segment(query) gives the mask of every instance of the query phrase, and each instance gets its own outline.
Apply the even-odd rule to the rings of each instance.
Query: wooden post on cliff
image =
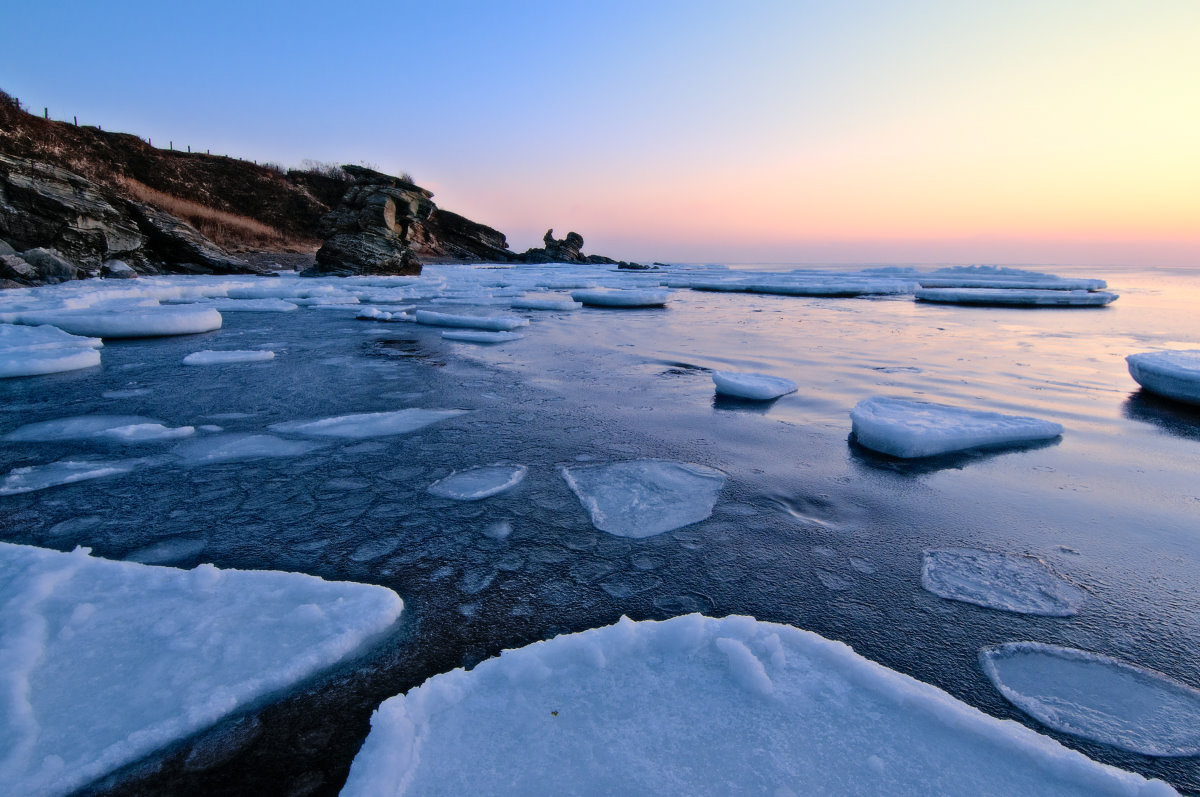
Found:
[[[49,118],[48,111],[48,107],[44,107],[44,117],[47,121]]]
[[[73,116],[73,121],[75,126],[78,126],[77,114],[76,116]]]

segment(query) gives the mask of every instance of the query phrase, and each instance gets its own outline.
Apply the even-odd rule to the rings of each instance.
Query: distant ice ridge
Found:
[[[979,657],[986,675],[1007,700],[1044,724],[1059,731],[1123,749],[1158,757],[1200,756],[1200,691],[1153,671],[1100,654],[1031,642],[1019,642],[983,648]]]
[[[1095,762],[1019,724],[992,718],[935,688],[860,657],[847,646],[795,628],[737,616],[715,619],[692,614],[661,622],[620,620],[616,625],[558,637],[506,652],[475,667],[434,676],[412,691],[385,701],[373,715],[370,733],[354,761],[342,795],[568,794],[806,794],[1139,795],[1174,795],[1168,785]]]
[[[1150,392],[1173,399],[1194,404],[1200,404],[1200,350],[1176,350],[1133,354],[1126,358],[1130,374],[1137,383]]]
[[[474,501],[490,497],[513,488],[525,478],[528,468],[522,465],[494,464],[496,465],[481,466],[455,472],[429,486],[427,491],[436,496],[462,501]]]
[[[396,411],[352,414],[316,420],[275,423],[270,426],[272,430],[282,433],[316,437],[361,438],[409,433],[439,421],[463,414],[468,410],[458,410],[410,408]]]
[[[637,538],[648,537],[708,519],[726,479],[725,474],[715,469],[700,465],[659,460],[636,460],[616,463],[567,466],[559,468],[561,474],[589,514],[595,528],[619,536]]]
[[[738,398],[753,400],[771,400],[796,391],[798,387],[796,383],[785,378],[756,373],[745,373],[714,371],[712,377],[717,393]]]
[[[415,317],[417,323],[428,325],[497,331],[507,331],[529,325],[528,319],[510,316],[487,317],[455,315],[423,310],[416,310]]]
[[[923,288],[915,291],[915,298],[922,301],[940,303],[982,305],[1054,306],[1104,306],[1118,299],[1118,294],[1102,291],[1037,289],[1024,289],[992,287],[988,288]]]
[[[502,343],[520,339],[524,336],[516,332],[464,329],[460,330],[448,330],[441,333],[441,338],[449,340],[485,344]]]
[[[858,442],[865,447],[899,458],[916,458],[975,448],[1025,443],[1056,438],[1062,434],[1063,428],[1060,424],[1029,417],[1015,416],[926,402],[884,397],[874,397],[859,402],[851,413],[853,432]]]
[[[169,336],[207,332],[220,328],[222,324],[221,314],[212,307],[178,306],[151,306],[129,305],[124,307],[50,310],[22,312],[15,314],[19,323],[36,325],[51,324],[71,334],[103,338],[127,338]]]
[[[386,588],[280,572],[221,570],[206,564],[189,571],[93,558],[86,548],[67,553],[0,542],[0,647],[5,665],[0,668],[0,777],[8,795],[66,794],[126,764],[203,729],[275,691],[287,688],[359,652],[370,639],[390,627],[402,612],[402,600]]]
[[[0,327],[0,378],[33,376],[81,369],[100,365],[101,355],[97,349],[103,345],[99,338],[72,335],[54,326],[49,325],[31,326],[3,323]]]
[[[619,308],[660,307],[666,304],[670,296],[670,292],[663,290],[609,289],[598,289],[588,290],[573,290],[570,295],[573,300],[584,305]]]
[[[197,366],[252,362],[262,362],[274,359],[275,353],[269,350],[225,350],[221,351],[203,350],[188,355],[183,358],[183,364]]]
[[[1033,557],[970,549],[948,548],[923,551],[922,583],[925,589],[941,597],[1014,613],[1062,617],[1076,615],[1087,594],[1058,576],[1041,561]]]

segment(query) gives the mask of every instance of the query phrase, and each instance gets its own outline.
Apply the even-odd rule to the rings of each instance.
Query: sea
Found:
[[[989,715],[1025,724],[1094,759],[1200,793],[1200,759],[1148,757],[1049,729],[1008,702],[983,674],[980,648],[1008,642],[1041,642],[1100,653],[1200,686],[1200,409],[1154,396],[1131,380],[1124,357],[1137,352],[1200,348],[1200,268],[1043,266],[1036,271],[1103,279],[1119,299],[1107,307],[977,307],[915,302],[911,294],[834,298],[674,289],[663,308],[512,311],[511,298],[530,289],[564,293],[590,283],[648,288],[696,268],[679,264],[659,272],[619,274],[604,267],[434,266],[413,284],[404,304],[440,312],[527,317],[520,338],[492,346],[446,340],[437,326],[358,320],[354,308],[303,307],[293,312],[224,312],[222,329],[204,334],[105,341],[99,368],[0,381],[0,435],[29,423],[86,415],[141,415],[171,426],[220,427],[223,433],[260,433],[277,423],[413,407],[468,410],[409,434],[336,441],[302,456],[253,458],[212,464],[167,464],[0,498],[0,540],[163,565],[290,571],[390,587],[406,602],[399,625],[363,655],[90,785],[87,793],[337,793],[380,702],[437,675],[537,641],[630,619],[666,619],[680,614],[741,615],[796,626],[851,645],[860,655],[944,690]],[[660,459],[719,469],[727,479],[709,518],[653,536],[629,538],[600,531],[561,473],[564,466]],[[872,396],[900,397],[1053,420],[1065,428],[1054,441],[906,461],[866,450],[851,435],[850,411]],[[1035,558],[1087,595],[1074,617],[1030,616],[941,598],[921,586],[924,550],[967,548]],[[506,492],[478,501],[455,501],[429,493],[428,486],[456,471],[497,462],[524,466],[526,478]],[[0,444],[0,473],[59,460],[127,456],[116,442],[72,441]],[[769,403],[736,401],[714,394],[712,371],[752,371],[793,379],[799,390]],[[205,349],[272,350],[272,361],[201,367],[181,366],[184,356]],[[813,269],[792,264],[730,264],[703,272],[728,276]],[[173,277],[215,295],[247,278]],[[139,455],[167,457],[177,440],[139,447]],[[252,284],[303,282],[289,275]],[[851,269],[828,267],[832,279]]]

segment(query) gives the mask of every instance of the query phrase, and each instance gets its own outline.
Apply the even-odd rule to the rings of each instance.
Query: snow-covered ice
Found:
[[[274,423],[269,427],[276,432],[317,437],[358,438],[403,434],[412,432],[439,421],[463,414],[468,410],[409,408],[395,411],[353,414],[315,420]]]
[[[388,322],[412,322],[415,318],[405,310],[412,309],[412,305],[406,308],[396,308],[390,311],[385,311],[375,307],[369,306],[357,311],[355,318],[359,320],[368,320]]]
[[[661,307],[665,305],[670,297],[670,292],[665,290],[611,289],[573,290],[570,295],[573,300],[587,306],[626,308]]]
[[[227,299],[217,299],[207,303],[221,312],[289,312],[298,310],[298,305],[290,301],[274,298],[244,299],[231,298]]]
[[[1128,368],[1133,379],[1146,390],[1173,399],[1194,404],[1200,404],[1200,350],[1175,350],[1133,354],[1126,357]]]
[[[544,295],[534,295],[514,299],[511,303],[511,308],[518,309],[554,311],[568,311],[579,309],[583,305],[568,296]]]
[[[202,333],[219,329],[222,324],[221,314],[214,308],[183,305],[179,306],[132,306],[115,309],[102,309],[92,308],[68,310],[46,310],[17,313],[17,320],[24,324],[51,324],[73,335],[106,338],[127,338],[167,336]]]
[[[88,368],[101,364],[101,354],[97,349],[103,345],[100,338],[72,335],[54,326],[49,325],[31,326],[5,323],[0,325],[0,378],[33,376]]]
[[[851,413],[853,432],[858,442],[865,447],[899,458],[916,458],[975,448],[1023,443],[1056,438],[1063,433],[1061,424],[1029,417],[1008,415],[933,403],[886,397],[873,397],[859,402]]]
[[[496,464],[476,467],[455,472],[444,478],[435,482],[427,488],[430,493],[437,496],[462,501],[475,501],[501,493],[514,487],[524,479],[528,471],[527,466]]]
[[[717,393],[728,396],[753,400],[771,400],[796,391],[798,387],[796,383],[785,378],[757,373],[744,373],[724,371],[713,371],[712,377]]]
[[[923,288],[915,291],[916,299],[929,302],[940,303],[980,305],[1052,306],[1104,306],[1118,299],[1117,294],[1101,291],[998,288]]]
[[[371,638],[390,627],[402,612],[402,601],[391,590],[376,586],[325,581],[314,576],[266,571],[220,570],[208,564],[189,571],[92,558],[84,548],[69,553],[0,542],[0,650],[5,658],[0,673],[0,778],[9,794],[64,794],[168,744],[188,736],[278,690],[289,687],[360,651]]]
[[[420,324],[437,326],[498,331],[508,331],[529,325],[529,319],[512,316],[496,316],[492,317],[457,315],[424,310],[416,310],[414,319]]]
[[[227,364],[232,363],[259,362],[274,360],[275,352],[268,350],[203,350],[186,355],[181,362],[186,365],[198,366]]]
[[[503,653],[469,670],[456,669],[384,702],[372,717],[370,733],[355,759],[342,795],[461,794],[774,794],[1173,795],[1165,784],[1095,762],[1019,724],[992,718],[935,688],[860,657],[847,646],[795,628],[737,616],[715,619],[692,614],[661,622],[622,620],[613,626],[566,635]]]
[[[31,492],[77,482],[127,473],[145,464],[147,460],[139,459],[126,459],[124,460],[64,460],[42,465],[27,466],[13,469],[0,482],[0,496]]]
[[[1158,757],[1200,756],[1200,691],[1152,670],[1096,653],[1032,642],[1018,642],[983,648],[979,656],[984,672],[1005,698],[1040,722],[1059,731],[1123,749]]]
[[[20,427],[3,437],[7,440],[17,442],[48,442],[69,440],[108,439],[129,442],[139,442],[187,436],[195,432],[192,426],[169,428],[152,418],[134,416],[85,415],[32,423]]]
[[[723,472],[702,465],[661,460],[636,460],[616,463],[566,466],[560,468],[560,472],[589,514],[596,528],[615,535],[634,538],[648,537],[705,520],[710,516],[726,478]]]
[[[501,343],[521,339],[524,335],[514,332],[462,329],[464,330],[448,330],[441,333],[441,338],[454,341],[487,344]]]
[[[181,444],[172,450],[173,454],[188,464],[200,465],[242,460],[301,456],[318,448],[320,444],[313,441],[290,440],[266,434],[228,433],[203,438]]]
[[[925,589],[941,597],[1014,613],[1062,617],[1075,615],[1087,594],[1055,574],[1045,563],[1034,557],[971,549],[948,548],[924,550],[923,554],[922,583]]]

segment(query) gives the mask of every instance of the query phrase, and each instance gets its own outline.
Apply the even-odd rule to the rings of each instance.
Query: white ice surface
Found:
[[[27,466],[13,469],[0,482],[0,496],[31,492],[76,482],[127,473],[145,464],[147,460],[137,459],[125,459],[123,460],[65,460],[42,465]]]
[[[515,309],[556,311],[569,311],[578,309],[583,305],[567,296],[547,295],[534,295],[522,297],[512,300],[511,307]]]
[[[470,671],[452,670],[382,704],[372,717],[370,734],[355,759],[342,794],[347,797],[403,795],[546,794],[982,795],[1171,795],[1168,785],[1100,764],[1017,723],[992,718],[937,689],[858,656],[847,646],[795,628],[735,616],[719,619],[688,615],[661,622],[620,620],[616,625],[538,642],[485,661]]]
[[[437,496],[462,501],[480,500],[508,490],[520,483],[525,478],[528,468],[522,465],[496,464],[476,467],[455,472],[444,478],[435,482],[427,488],[430,493]]]
[[[166,336],[201,333],[219,329],[223,323],[220,314],[214,307],[176,306],[132,306],[110,309],[53,310],[22,312],[17,315],[17,320],[24,324],[50,324],[74,335],[108,338],[128,338]]]
[[[69,440],[107,439],[125,442],[145,442],[189,436],[195,432],[192,426],[170,428],[153,419],[137,416],[88,415],[64,418],[27,424],[4,436],[5,440],[23,442],[45,442]]]
[[[1133,379],[1146,390],[1172,399],[1200,405],[1200,350],[1174,350],[1133,354],[1126,357],[1129,371]]]
[[[726,478],[722,472],[702,465],[658,460],[637,460],[617,463],[564,466],[559,471],[589,514],[596,528],[615,535],[634,538],[648,537],[704,520],[709,517]]]
[[[1151,756],[1172,757],[1200,755],[1200,690],[1153,671],[1100,654],[1031,642],[1018,642],[984,648],[979,657],[986,675],[1007,700],[1045,725],[1062,732]]]
[[[798,387],[796,383],[785,378],[763,374],[714,371],[712,377],[717,393],[728,396],[753,400],[770,400],[796,391]]]
[[[244,299],[230,298],[213,300],[207,303],[221,312],[289,312],[298,310],[298,305],[289,301],[274,298]]]
[[[448,330],[441,333],[441,338],[454,341],[487,344],[501,343],[520,339],[524,336],[520,333],[501,331],[475,330],[466,329],[462,330]]]
[[[173,449],[172,453],[188,464],[197,465],[243,460],[300,456],[316,449],[321,445],[312,441],[289,440],[265,434],[227,433],[198,439],[181,444]]]
[[[103,345],[99,338],[75,336],[51,325],[32,326],[2,323],[0,327],[0,378],[33,376],[81,369],[99,365],[101,360],[100,352],[95,350]]]
[[[670,292],[665,290],[609,289],[598,289],[588,290],[573,290],[570,295],[573,300],[589,306],[612,307],[660,307],[665,305],[670,297]]]
[[[467,410],[409,408],[397,411],[354,414],[315,420],[287,422],[272,424],[270,428],[280,433],[319,437],[361,438],[409,433],[439,421],[464,414]]]
[[[252,362],[262,362],[274,359],[275,353],[269,350],[203,350],[186,355],[183,359],[183,364],[197,366]]]
[[[885,397],[874,397],[859,402],[851,413],[854,435],[862,446],[900,458],[916,458],[981,447],[1005,445],[1052,439],[1061,435],[1063,428],[1058,423],[1022,416],[1014,416],[933,403]]]
[[[324,581],[312,576],[276,572],[221,570],[206,564],[189,571],[93,558],[82,548],[71,553],[0,543],[0,719],[0,780],[7,794],[64,794],[190,734],[359,652],[372,637],[388,628],[400,616],[402,601],[384,587]]]
[[[923,555],[922,582],[925,589],[941,597],[1014,613],[1062,617],[1074,615],[1086,597],[1086,593],[1058,576],[1042,561],[1033,557],[970,549],[950,548],[924,550]]]
[[[995,288],[924,288],[915,291],[915,297],[920,300],[940,303],[986,305],[1047,306],[1104,306],[1114,301],[1119,297],[1111,292],[1076,290],[1042,290]]]
[[[414,315],[417,323],[428,325],[497,331],[506,331],[530,325],[528,319],[512,316],[499,316],[491,317],[456,315],[424,310],[417,310]]]

